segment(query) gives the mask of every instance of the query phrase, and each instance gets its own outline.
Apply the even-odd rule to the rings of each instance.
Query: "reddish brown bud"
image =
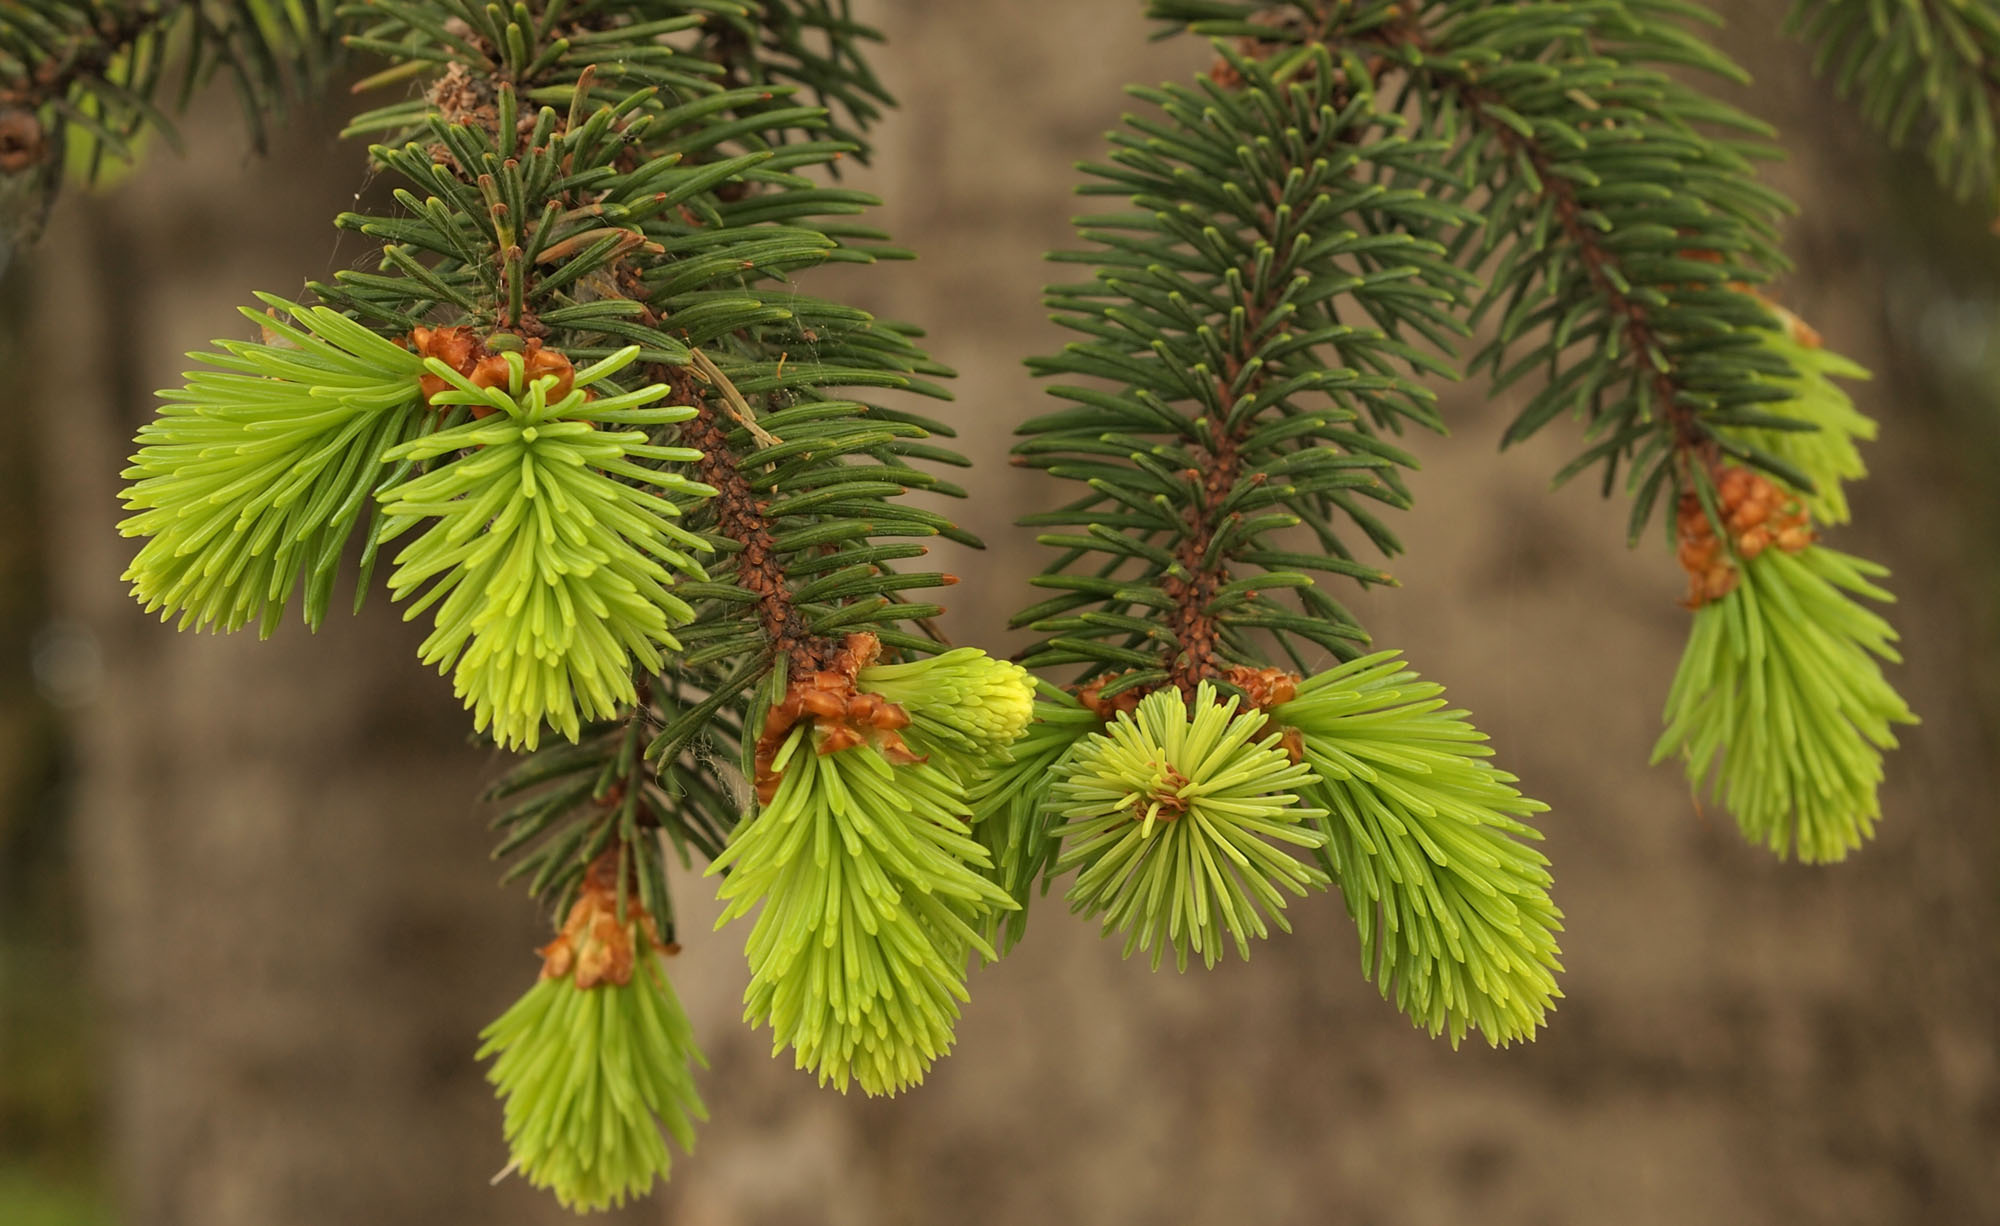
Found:
[[[1262,709],[1278,706],[1290,701],[1296,696],[1297,676],[1275,668],[1254,668],[1246,666],[1234,666],[1224,671],[1223,679],[1245,692],[1249,705]]]
[[[46,137],[41,123],[33,111],[10,109],[0,113],[0,173],[17,174],[43,162],[48,154]]]
[[[1814,539],[1804,504],[1763,475],[1739,466],[1729,466],[1716,472],[1714,482],[1720,515],[1731,539],[1726,550],[1699,499],[1692,492],[1682,495],[1676,512],[1677,559],[1690,578],[1689,596],[1683,603],[1692,610],[1730,593],[1737,584],[1736,558],[1749,561],[1774,545],[1791,553],[1807,547]]]
[[[770,764],[798,723],[810,718],[821,735],[816,752],[825,755],[871,744],[892,764],[909,764],[924,761],[905,745],[897,731],[911,723],[907,711],[878,695],[860,692],[856,687],[857,672],[875,661],[881,650],[879,640],[870,633],[849,634],[824,667],[794,677],[783,700],[767,712],[764,729],[755,747],[755,780],[760,802],[770,803],[783,777]]]
[[[617,874],[620,854],[615,846],[596,858],[586,871],[579,895],[569,912],[559,935],[538,951],[543,958],[542,978],[573,976],[577,988],[589,988],[605,984],[622,985],[630,982],[637,960],[644,952],[663,948],[651,917],[633,896],[625,899],[624,923],[620,921]],[[634,934],[645,943],[645,951],[635,947]]]

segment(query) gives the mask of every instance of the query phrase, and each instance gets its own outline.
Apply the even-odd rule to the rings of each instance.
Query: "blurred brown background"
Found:
[[[1509,1051],[1453,1050],[1416,1032],[1359,977],[1352,929],[1330,896],[1294,906],[1298,930],[1210,973],[1149,974],[1050,900],[1011,959],[976,974],[956,1053],[919,1090],[892,1102],[823,1093],[738,1023],[742,930],[707,936],[708,886],[682,878],[686,949],[673,968],[714,1066],[701,1083],[715,1117],[665,1193],[615,1220],[729,1226],[1051,1223],[1655,1224],[2000,1222],[2000,849],[1995,576],[2000,573],[2000,240],[1937,198],[1920,163],[1890,157],[1805,70],[1770,1],[1733,5],[1724,44],[1760,78],[1739,100],[1781,127],[1793,160],[1769,176],[1802,203],[1784,298],[1878,376],[1858,396],[1885,427],[1843,545],[1893,564],[1908,662],[1895,677],[1925,720],[1893,758],[1880,840],[1836,869],[1782,865],[1740,843],[1727,816],[1699,811],[1674,770],[1644,765],[1685,627],[1677,572],[1656,549],[1623,549],[1623,506],[1545,483],[1575,443],[1565,427],[1502,457],[1494,443],[1512,405],[1448,391],[1454,438],[1424,441],[1399,590],[1360,603],[1366,622],[1473,711],[1530,792],[1555,805],[1544,825],[1568,922],[1566,1000],[1539,1042]],[[559,1222],[568,1216],[515,1181],[487,1187],[506,1157],[471,1037],[530,980],[541,919],[517,889],[496,887],[476,791],[499,763],[467,744],[448,684],[414,664],[415,633],[381,602],[311,639],[289,624],[273,641],[173,635],[123,597],[115,476],[149,400],[258,288],[285,291],[365,256],[327,224],[371,185],[328,114],[293,125],[267,161],[245,159],[232,101],[214,98],[189,125],[189,156],[160,155],[112,193],[67,198],[42,247],[0,287],[13,431],[0,468],[0,1221],[10,1226],[380,1226]],[[1193,40],[1147,44],[1137,2],[962,4],[875,0],[860,6],[893,40],[880,65],[906,109],[883,125],[878,163],[854,178],[890,200],[882,219],[922,260],[841,274],[835,293],[930,328],[936,354],[962,370],[956,420],[978,468],[963,518],[993,549],[945,563],[966,577],[948,627],[960,640],[998,646],[1040,560],[1010,520],[1051,496],[1049,485],[1003,463],[1012,425],[1043,403],[1020,358],[1062,342],[1037,303],[1042,250],[1066,243],[1074,160],[1097,155],[1127,83],[1187,75],[1208,58]]]

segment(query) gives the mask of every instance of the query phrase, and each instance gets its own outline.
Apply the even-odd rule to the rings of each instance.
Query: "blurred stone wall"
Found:
[[[1351,926],[1331,896],[1294,905],[1295,933],[1210,972],[1149,974],[1049,899],[1014,956],[975,975],[958,1049],[919,1090],[891,1102],[822,1092],[738,1023],[742,931],[707,936],[708,887],[682,878],[685,950],[673,968],[714,1066],[702,1083],[714,1117],[665,1194],[620,1219],[722,1226],[968,1223],[1740,1224],[2000,1222],[1996,905],[1992,524],[1978,449],[1927,402],[1886,306],[1889,278],[1916,256],[1883,211],[1885,160],[1774,34],[1776,5],[1747,3],[1723,41],[1761,77],[1746,103],[1781,127],[1795,160],[1770,172],[1803,205],[1785,297],[1879,377],[1862,395],[1886,427],[1846,545],[1895,564],[1908,663],[1896,678],[1926,721],[1892,759],[1881,839],[1838,869],[1783,866],[1742,845],[1726,815],[1700,811],[1674,771],[1644,766],[1685,626],[1676,571],[1657,550],[1625,551],[1622,510],[1582,484],[1550,496],[1545,484],[1576,441],[1565,427],[1496,457],[1513,398],[1488,404],[1475,384],[1448,393],[1454,438],[1423,440],[1398,589],[1357,602],[1366,623],[1473,711],[1527,789],[1555,806],[1544,825],[1568,922],[1566,998],[1544,1038],[1516,1050],[1451,1049],[1413,1029],[1360,978]],[[35,261],[33,351],[86,357],[27,365],[21,399],[40,415],[55,605],[95,643],[102,675],[74,701],[79,849],[111,1052],[105,1075],[127,1220],[135,1226],[277,1226],[553,1222],[567,1217],[515,1182],[485,1184],[505,1160],[471,1036],[528,981],[539,919],[517,890],[494,887],[476,789],[498,762],[466,744],[448,684],[413,665],[415,634],[381,604],[310,639],[290,625],[271,642],[173,635],[139,615],[121,593],[115,474],[147,401],[258,287],[286,291],[362,254],[336,245],[325,221],[366,185],[326,124],[296,128],[265,164],[240,159],[226,109],[204,114],[186,162],[161,157],[105,201],[70,200]],[[858,6],[893,39],[882,74],[905,104],[854,181],[890,199],[881,220],[922,258],[819,281],[871,309],[928,326],[935,353],[962,371],[954,419],[977,468],[962,520],[993,547],[944,561],[966,579],[947,627],[959,640],[995,646],[1041,560],[1011,520],[1052,496],[1042,478],[1004,464],[1012,425],[1047,402],[1019,362],[1064,340],[1037,305],[1041,251],[1066,243],[1074,160],[1097,156],[1127,83],[1184,75],[1207,59],[1194,42],[1146,43],[1137,3],[875,1]]]

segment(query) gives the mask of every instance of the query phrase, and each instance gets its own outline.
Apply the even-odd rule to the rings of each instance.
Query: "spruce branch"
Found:
[[[1772,407],[1792,428],[1762,431],[1765,446],[1810,478],[1810,487],[1778,483],[1741,467],[1718,465],[1680,501],[1676,524],[1679,562],[1689,574],[1694,626],[1667,701],[1666,726],[1653,760],[1679,754],[1695,789],[1713,776],[1713,794],[1729,807],[1750,840],[1809,862],[1837,861],[1871,837],[1878,816],[1883,751],[1896,745],[1890,725],[1917,721],[1882,673],[1881,662],[1898,662],[1893,629],[1857,599],[1892,600],[1877,583],[1887,569],[1819,545],[1812,520],[1838,524],[1849,518],[1843,483],[1864,473],[1856,441],[1874,437],[1874,423],[1859,412],[1833,378],[1866,378],[1863,369],[1825,349],[1817,332],[1782,306],[1766,304],[1780,327],[1760,335],[1793,367],[1792,399]]]
[[[1687,606],[1696,612],[1688,643],[1667,701],[1667,728],[1654,751],[1655,762],[1678,753],[1696,790],[1713,776],[1713,794],[1730,808],[1749,840],[1812,863],[1838,860],[1870,838],[1879,815],[1883,751],[1896,745],[1890,726],[1917,720],[1883,675],[1881,663],[1898,661],[1889,624],[1857,599],[1892,599],[1876,582],[1887,570],[1819,545],[1813,519],[1839,524],[1849,517],[1843,483],[1864,473],[1856,441],[1873,437],[1876,429],[1832,379],[1865,377],[1866,371],[1827,350],[1813,328],[1782,307],[1764,303],[1778,327],[1758,334],[1796,372],[1782,383],[1792,398],[1771,406],[1771,426],[1736,430],[1805,476],[1789,484],[1725,462],[1713,462],[1679,501],[1676,523],[1678,561],[1691,577]]]
[[[1788,30],[1812,47],[1814,71],[1830,78],[1841,95],[1855,97],[1864,118],[1898,148],[1919,140],[1938,181],[1961,200],[1979,199],[1988,210],[2000,209],[2000,14],[1990,4],[1949,0],[1794,0],[1785,19]]]
[[[1476,284],[1443,241],[1477,222],[1454,136],[1418,135],[1380,91],[1380,67],[1346,42],[1405,15],[1399,5],[1341,7],[1352,28],[1268,18],[1242,7],[1244,44],[1220,47],[1217,65],[1193,86],[1140,91],[1162,114],[1134,119],[1087,191],[1127,196],[1134,211],[1084,219],[1082,229],[1097,280],[1049,291],[1060,321],[1091,338],[1031,365],[1111,385],[1050,390],[1077,406],[1026,424],[1022,460],[1089,485],[1090,494],[1029,522],[1082,525],[1084,532],[1041,538],[1063,552],[1039,583],[1066,593],[1020,615],[1047,638],[1027,660],[1084,666],[1075,700],[1044,702],[1016,757],[975,793],[975,812],[1015,897],[1071,868],[1070,902],[1127,934],[1126,947],[1217,960],[1226,931],[1240,952],[1283,918],[1284,896],[1338,880],[1362,935],[1365,972],[1432,1033],[1480,1028],[1495,1044],[1532,1036],[1553,1000],[1558,919],[1525,817],[1541,809],[1477,757],[1479,734],[1385,654],[1305,677],[1265,664],[1267,632],[1302,673],[1366,640],[1354,626],[1324,621],[1335,605],[1311,587],[1313,570],[1379,582],[1388,576],[1352,562],[1332,523],[1342,512],[1385,549],[1395,538],[1353,503],[1357,492],[1400,506],[1408,497],[1392,466],[1415,462],[1381,437],[1407,423],[1442,428],[1417,375],[1449,369],[1404,333],[1450,352]],[[1318,538],[1318,555],[1262,537],[1298,525]],[[1297,592],[1301,612],[1274,612],[1265,592]],[[1336,842],[1320,869],[1291,854]],[[1280,27],[1298,39],[1287,48],[1260,36]],[[1096,574],[1071,573],[1095,556]]]
[[[1718,454],[1720,427],[1762,424],[1761,407],[1786,395],[1773,382],[1791,373],[1756,337],[1770,317],[1743,289],[1786,265],[1775,247],[1778,221],[1792,206],[1754,179],[1754,162],[1772,157],[1764,126],[1662,70],[1684,64],[1729,79],[1741,71],[1679,26],[1689,8],[1646,3],[1623,6],[1540,5],[1509,29],[1467,5],[1451,5],[1425,28],[1419,51],[1400,43],[1384,48],[1385,60],[1436,83],[1445,98],[1436,123],[1464,126],[1468,180],[1492,190],[1482,254],[1511,241],[1473,317],[1498,312],[1498,334],[1469,364],[1490,371],[1496,392],[1539,366],[1548,378],[1509,427],[1503,440],[1517,442],[1568,411],[1584,418],[1593,445],[1559,474],[1558,481],[1601,463],[1608,493],[1625,459],[1636,495],[1630,533],[1640,534],[1662,489],[1680,490],[1692,465]],[[1550,35],[1549,51],[1527,63],[1509,62],[1513,41],[1532,19]],[[1755,448],[1738,447],[1744,461],[1792,477],[1781,461]]]
[[[1352,93],[1322,49],[1314,70],[1278,75],[1254,61],[1235,61],[1240,88],[1171,86],[1132,92],[1160,106],[1164,120],[1135,120],[1087,191],[1128,195],[1139,211],[1086,218],[1079,231],[1096,248],[1056,258],[1097,264],[1097,280],[1048,291],[1059,321],[1091,338],[1030,364],[1037,373],[1088,376],[1118,390],[1060,385],[1050,391],[1077,406],[1024,424],[1017,461],[1087,485],[1089,493],[1028,523],[1082,528],[1039,538],[1062,551],[1037,584],[1063,593],[1016,616],[1047,637],[1024,657],[1032,665],[1085,664],[1082,680],[1118,672],[1114,690],[1172,684],[1188,695],[1201,680],[1221,680],[1229,666],[1262,663],[1255,637],[1269,632],[1300,668],[1316,651],[1347,655],[1364,636],[1344,608],[1313,586],[1307,570],[1387,583],[1381,569],[1357,561],[1331,520],[1339,513],[1386,552],[1398,548],[1394,535],[1360,500],[1404,506],[1408,495],[1394,468],[1414,461],[1380,436],[1408,424],[1437,428],[1432,394],[1408,373],[1441,367],[1396,334],[1405,327],[1452,328],[1444,310],[1462,281],[1429,234],[1461,214],[1431,201],[1422,188],[1426,152],[1374,118],[1366,91]],[[1302,524],[1318,542],[1317,554],[1284,547],[1274,535]],[[1366,325],[1342,317],[1342,298],[1362,304]],[[1298,612],[1271,598],[1279,590],[1292,593]]]
[[[343,223],[388,240],[382,274],[349,273],[318,291],[386,324],[414,323],[410,307],[472,309],[474,323],[564,339],[565,352],[592,357],[606,339],[631,342],[689,419],[677,435],[700,454],[694,473],[719,493],[691,522],[722,550],[712,579],[679,588],[698,610],[679,657],[707,717],[744,696],[764,674],[734,668],[735,660],[788,658],[802,669],[826,661],[854,629],[870,626],[903,648],[927,641],[893,629],[937,610],[903,603],[900,592],[946,581],[944,576],[894,574],[887,564],[923,549],[868,540],[872,536],[948,534],[969,541],[942,516],[881,502],[908,487],[958,492],[908,460],[964,461],[923,441],[944,428],[924,418],[848,399],[833,388],[900,387],[942,396],[926,376],[946,373],[908,340],[911,330],[795,293],[788,273],[827,260],[882,256],[877,233],[858,226],[815,224],[814,214],[846,215],[871,201],[859,193],[823,189],[796,171],[827,163],[846,147],[820,138],[824,113],[782,103],[785,90],[727,89],[700,55],[662,40],[700,27],[699,12],[660,24],[631,21],[620,6],[599,4],[534,15],[470,40],[423,28],[407,5],[386,5],[366,45],[441,64],[422,103],[435,111],[414,124],[409,105],[373,112],[355,126],[420,131],[428,140],[375,149],[376,161],[421,186],[401,218],[344,217]],[[568,78],[568,119],[550,107],[529,118],[511,83],[479,84],[506,71],[510,55],[517,75],[535,67],[535,95]],[[621,30],[658,50],[616,70],[570,53]],[[655,750],[674,762],[700,731],[676,720]],[[748,288],[763,282],[783,291],[782,308]],[[663,95],[624,92],[635,77]],[[759,611],[754,623],[735,616],[746,603]]]
[[[817,264],[899,256],[879,231],[845,220],[874,201],[804,174],[850,152],[823,109],[797,105],[786,77],[826,94],[841,87],[801,71],[783,39],[751,41],[747,21],[798,34],[772,7],[717,2],[669,16],[604,3],[465,19],[463,30],[430,28],[406,0],[389,0],[353,45],[423,63],[424,97],[365,114],[354,128],[394,134],[372,156],[411,185],[398,216],[342,219],[385,242],[383,266],[315,289],[384,327],[424,328],[439,312],[464,322],[473,352],[427,353],[434,376],[476,383],[487,363],[634,353],[665,398],[649,458],[684,457],[707,496],[685,519],[715,550],[713,565],[672,583],[674,651],[634,655],[640,680],[618,690],[608,666],[542,687],[578,704],[545,712],[577,745],[544,749],[516,772],[526,798],[504,818],[510,850],[538,841],[516,869],[559,897],[591,855],[620,854],[651,914],[668,905],[648,879],[665,841],[711,855],[732,915],[762,905],[749,939],[749,1012],[826,1081],[884,1094],[911,1085],[948,1046],[970,951],[990,955],[987,912],[1011,905],[967,828],[965,788],[1005,755],[1030,709],[1025,673],[968,651],[935,658],[934,605],[910,599],[952,577],[897,569],[935,535],[977,544],[944,516],[901,500],[910,489],[963,495],[929,467],[965,461],[931,441],[950,432],[929,418],[868,400],[875,388],[945,396],[914,329],[799,293],[790,274]],[[825,878],[765,855],[799,830],[838,831],[849,861],[815,861]],[[477,421],[423,453],[441,459],[458,442],[483,448],[430,471],[441,482],[460,464],[501,468]],[[629,755],[642,726],[659,778],[636,799]],[[838,910],[855,881],[902,880],[908,901],[879,893]],[[796,948],[798,916],[823,916],[832,945]],[[628,62],[602,58],[613,42],[647,48]],[[465,523],[485,513],[467,487]]]
[[[1290,62],[1317,45],[1337,48],[1359,60],[1372,79],[1405,82],[1390,98],[1397,114],[1451,149],[1439,185],[1471,218],[1448,237],[1455,262],[1492,265],[1463,322],[1494,322],[1494,336],[1467,360],[1468,373],[1487,372],[1495,394],[1540,370],[1546,377],[1502,436],[1518,443],[1565,414],[1583,419],[1590,446],[1558,474],[1559,482],[1601,465],[1607,494],[1627,463],[1635,496],[1630,532],[1636,542],[1663,492],[1680,492],[1694,470],[1723,452],[1794,481],[1798,475],[1762,449],[1719,438],[1721,427],[1766,424],[1763,406],[1788,396],[1778,382],[1792,373],[1755,334],[1774,325],[1767,311],[1743,290],[1786,266],[1775,239],[1790,202],[1755,181],[1754,165],[1775,156],[1765,126],[1666,70],[1687,67],[1723,79],[1741,79],[1741,70],[1682,25],[1707,11],[1681,3],[1535,3],[1498,8],[1474,2],[1328,4],[1320,0],[1274,5],[1158,0],[1154,15],[1200,32],[1237,34],[1274,62]]]
[[[16,177],[32,171],[43,192],[36,207],[47,208],[67,168],[88,183],[112,164],[132,164],[141,134],[151,131],[175,146],[179,142],[170,114],[184,109],[197,89],[221,70],[232,79],[255,149],[263,151],[271,120],[283,115],[289,102],[323,83],[337,63],[337,21],[331,0],[277,4],[262,0],[17,0],[0,9],[0,124],[8,141],[0,169]]]
[[[1333,45],[1365,58],[1367,73],[1407,81],[1396,111],[1452,147],[1460,200],[1483,215],[1451,241],[1455,257],[1493,266],[1467,320],[1498,319],[1493,337],[1469,362],[1499,391],[1540,370],[1546,376],[1503,436],[1516,442],[1566,414],[1582,417],[1589,446],[1557,475],[1558,483],[1597,465],[1611,494],[1623,465],[1634,497],[1628,530],[1635,544],[1664,496],[1678,509],[1668,520],[1690,582],[1689,607],[1756,605],[1736,592],[1745,566],[1791,575],[1784,562],[1757,563],[1762,551],[1812,552],[1812,514],[1837,523],[1848,515],[1842,484],[1863,472],[1855,442],[1874,430],[1829,380],[1859,370],[1823,350],[1813,332],[1754,288],[1784,264],[1773,243],[1789,202],[1754,181],[1754,163],[1773,156],[1764,127],[1665,69],[1741,79],[1740,69],[1683,25],[1712,18],[1698,6],[1674,3],[1480,5],[1467,3],[1258,5],[1162,0],[1153,12],[1180,25],[1240,39],[1243,52],[1273,64],[1298,64],[1316,46]],[[1853,630],[1847,647],[1822,651],[1852,679],[1850,700],[1792,704],[1793,715],[1818,719],[1808,739],[1841,756],[1840,788],[1818,786],[1801,770],[1778,770],[1736,697],[1776,683],[1751,639],[1717,655],[1716,617],[1702,612],[1670,705],[1670,744],[1698,744],[1703,764],[1734,746],[1748,773],[1735,776],[1747,832],[1783,852],[1795,808],[1813,859],[1841,854],[1871,827],[1887,722],[1909,717],[1864,645],[1887,642]],[[1842,606],[1839,625],[1876,626],[1864,609]],[[1847,595],[1820,593],[1827,617]]]
[[[950,577],[893,568],[925,550],[898,537],[971,539],[942,515],[892,501],[910,488],[963,494],[927,466],[965,462],[929,440],[949,431],[924,416],[854,398],[885,387],[944,397],[914,329],[797,292],[790,275],[814,264],[893,257],[879,232],[847,220],[873,198],[810,178],[852,147],[827,135],[825,110],[789,102],[780,67],[732,90],[698,43],[707,21],[758,18],[759,6],[720,1],[675,11],[606,2],[487,10],[447,0],[448,21],[411,0],[383,0],[342,10],[359,24],[348,45],[393,59],[371,84],[420,79],[419,96],[366,114],[356,128],[398,134],[370,158],[405,184],[396,214],[339,219],[384,244],[381,266],[313,286],[321,315],[373,343],[402,434],[349,468],[395,463],[376,542],[415,532],[398,557],[391,590],[439,619],[424,656],[456,672],[477,727],[531,749],[547,725],[571,741],[529,757],[500,790],[523,798],[501,822],[534,890],[567,903],[586,863],[617,850],[652,915],[672,915],[658,864],[665,845],[715,854],[747,805],[734,769],[754,773],[749,751],[791,676],[834,661],[858,633],[898,654],[934,651],[928,606],[905,596]],[[218,616],[276,615],[279,591],[256,603],[235,586],[234,555],[153,543],[194,575],[220,574]],[[242,476],[244,423],[217,419],[218,395],[202,384],[194,416],[217,436],[203,444],[232,481]],[[302,400],[343,394],[335,356],[287,373]],[[761,15],[784,30],[828,29],[847,48],[861,35],[825,12]],[[655,386],[628,393],[598,382],[635,359]],[[161,482],[188,480],[181,457],[161,455]],[[675,522],[684,504],[713,492],[715,507]],[[680,462],[714,479],[709,487],[662,469]],[[713,547],[720,564],[704,575],[693,557]],[[635,771],[649,757],[659,776],[644,786]],[[291,485],[313,487],[313,471],[299,468]]]

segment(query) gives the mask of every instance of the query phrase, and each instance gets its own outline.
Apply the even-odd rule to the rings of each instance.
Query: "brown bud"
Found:
[[[0,173],[16,174],[42,163],[48,155],[47,143],[42,124],[33,112],[19,109],[0,110]]]
[[[489,354],[477,360],[468,374],[468,379],[478,388],[508,388],[511,374],[509,365],[501,354]]]
[[[1734,530],[1741,533],[1764,523],[1774,509],[1768,500],[1753,500],[1744,502],[1729,515],[1729,526]]]
[[[524,363],[526,379],[530,383],[549,375],[557,375],[557,381],[548,394],[549,401],[557,401],[568,395],[573,388],[575,370],[572,361],[559,352],[543,348],[540,340],[530,340]]]

